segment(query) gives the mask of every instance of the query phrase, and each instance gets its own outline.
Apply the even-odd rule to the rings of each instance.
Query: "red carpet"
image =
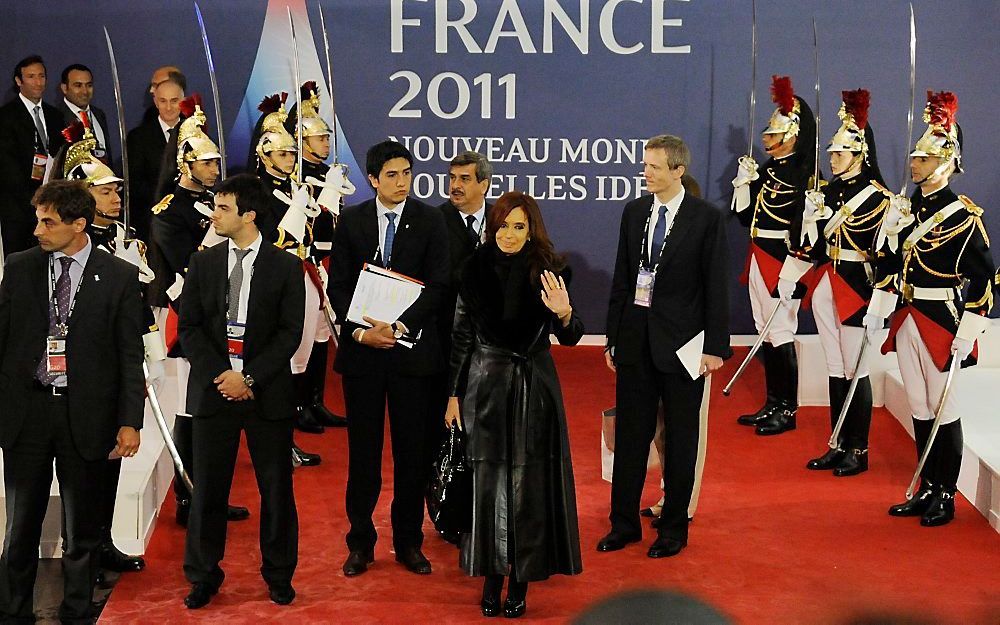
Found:
[[[1000,623],[1000,537],[968,502],[959,497],[957,519],[944,528],[921,528],[917,520],[887,517],[886,507],[901,500],[915,463],[912,441],[888,412],[877,409],[872,427],[872,470],[858,477],[842,478],[804,470],[805,461],[823,451],[829,428],[825,408],[803,408],[796,431],[768,439],[734,423],[737,413],[756,407],[761,390],[761,370],[754,364],[728,399],[718,392],[739,363],[735,358],[715,377],[707,463],[701,497],[688,548],[679,557],[653,561],[644,554],[655,533],[647,528],[644,542],[611,554],[598,554],[593,547],[608,528],[609,485],[600,479],[600,411],[614,403],[613,379],[598,348],[555,349],[570,421],[585,572],[577,577],[557,577],[529,588],[527,622],[565,623],[591,603],[627,588],[648,587],[683,590],[710,602],[741,623],[841,623],[858,614],[889,611],[946,623]],[[437,538],[428,524],[424,551],[434,566],[434,575],[419,577],[409,573],[393,560],[389,525],[390,461],[386,451],[383,495],[375,515],[380,534],[374,567],[355,580],[343,577],[345,520],[346,432],[332,429],[323,436],[296,434],[301,447],[324,454],[322,467],[296,470],[296,492],[301,526],[300,561],[295,580],[299,598],[288,608],[272,605],[258,573],[257,526],[259,505],[248,457],[242,454],[231,501],[250,506],[254,516],[247,522],[230,524],[225,584],[208,608],[190,613],[181,603],[188,589],[181,570],[184,532],[172,522],[173,502],[169,496],[148,552],[146,572],[123,575],[102,614],[102,623],[178,622],[201,620],[229,623],[291,622],[310,623],[464,623],[481,619],[478,608],[482,581],[465,577],[457,566],[457,549]],[[338,379],[331,386],[330,405],[343,409]],[[656,502],[657,477],[649,474],[646,503]]]

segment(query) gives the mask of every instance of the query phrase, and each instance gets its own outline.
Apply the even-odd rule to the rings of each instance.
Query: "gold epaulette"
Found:
[[[894,194],[881,184],[874,180],[870,180],[870,184],[880,191],[882,194],[888,197],[892,197]]]
[[[167,209],[172,200],[174,196],[173,194],[169,194],[164,197],[151,209],[153,214],[156,215]]]
[[[972,214],[978,217],[981,217],[983,213],[983,209],[975,204],[971,199],[964,195],[958,195],[959,199],[965,206],[967,211]]]

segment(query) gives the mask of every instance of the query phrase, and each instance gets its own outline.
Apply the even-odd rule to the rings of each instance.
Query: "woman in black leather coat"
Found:
[[[468,261],[462,275],[454,325],[451,364],[451,395],[445,417],[446,425],[460,420],[468,435],[467,457],[474,471],[474,506],[472,532],[462,537],[461,565],[471,576],[486,576],[481,606],[484,616],[498,615],[504,576],[511,578],[503,608],[507,618],[523,615],[528,581],[541,581],[553,574],[577,574],[582,571],[572,466],[561,390],[549,348],[550,332],[564,345],[575,345],[583,335],[583,325],[573,310],[566,288],[569,271],[561,257],[555,255],[535,199],[516,191],[503,194],[489,213],[485,241]]]

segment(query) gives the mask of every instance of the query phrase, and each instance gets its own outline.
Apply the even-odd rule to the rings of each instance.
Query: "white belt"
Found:
[[[832,260],[852,262],[867,262],[869,258],[868,254],[854,250],[846,249],[830,245],[827,249],[827,255]]]
[[[918,287],[903,283],[902,288],[902,295],[904,300],[908,301],[918,300],[941,301],[952,301],[956,299],[956,289],[951,287]]]
[[[788,241],[789,236],[789,230],[770,230],[766,229],[752,228],[750,233],[752,238],[772,239]]]

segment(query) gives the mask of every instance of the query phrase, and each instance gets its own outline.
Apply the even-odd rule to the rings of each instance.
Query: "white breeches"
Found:
[[[320,294],[308,275],[304,273],[303,278],[305,282],[305,312],[302,337],[299,345],[291,360],[291,366],[293,374],[299,374],[305,372],[314,343],[319,342],[327,342],[330,337],[330,331],[323,312],[320,307],[321,303]]]
[[[829,377],[852,379],[865,331],[863,327],[846,326],[841,324],[835,303],[829,273],[824,273],[812,296],[812,308],[820,341],[825,355]],[[861,365],[860,376],[868,376],[870,371],[869,362],[872,358],[871,354],[876,353],[884,340],[887,330],[879,333],[882,338],[874,344],[869,344],[867,357]]]
[[[757,332],[760,333],[775,307],[780,305],[780,300],[771,296],[759,269],[755,257],[751,257],[748,280],[749,294],[752,312]],[[781,308],[777,313],[764,340],[774,346],[779,346],[793,341],[797,330],[798,321],[797,316],[801,302],[795,299],[791,306]]]
[[[911,412],[914,418],[921,420],[933,420],[938,407],[948,374],[938,370],[920,334],[912,316],[907,316],[895,337],[896,351],[901,375]],[[941,424],[956,422],[960,416],[956,409],[956,397],[953,386],[944,406]],[[957,377],[961,372],[955,372]]]

